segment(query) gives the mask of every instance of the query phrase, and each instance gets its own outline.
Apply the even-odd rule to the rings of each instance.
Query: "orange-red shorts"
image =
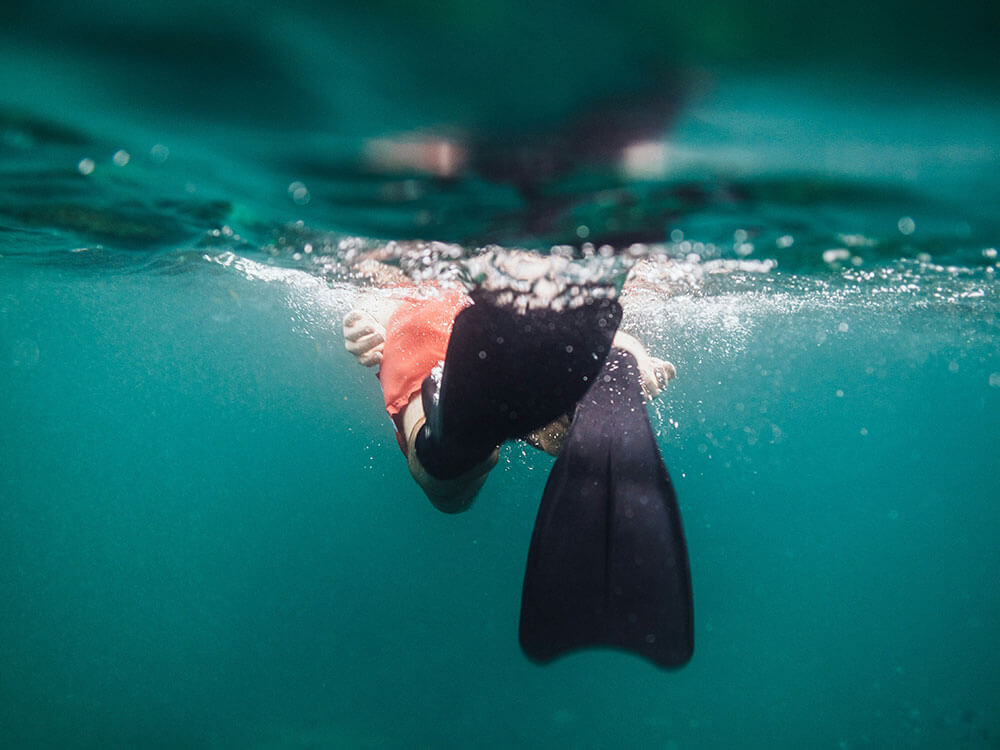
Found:
[[[381,366],[378,375],[383,392],[385,407],[397,430],[397,439],[405,454],[407,436],[402,435],[402,412],[412,399],[419,394],[423,381],[437,364],[444,360],[453,323],[459,312],[470,304],[470,298],[463,291],[453,290],[436,296],[408,298],[401,303],[391,317],[386,330]]]

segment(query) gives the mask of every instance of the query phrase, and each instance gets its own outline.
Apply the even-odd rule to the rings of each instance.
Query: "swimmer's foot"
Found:
[[[427,422],[416,438],[415,447],[422,466],[439,480],[457,477],[488,458],[503,441],[528,434],[571,410],[600,372],[621,318],[621,309],[606,287],[580,289],[577,295],[568,295],[561,306],[532,306],[509,292],[478,289],[471,293],[474,303],[458,314],[451,334],[440,382],[431,377],[425,380],[421,394]]]
[[[527,656],[543,664],[565,653],[586,647],[614,647],[634,652],[665,668],[684,666],[693,653],[693,604],[687,551],[677,501],[643,402],[641,374],[634,355],[616,347],[608,357],[603,370],[577,407],[566,440],[547,481],[530,544],[522,596],[520,643]]]

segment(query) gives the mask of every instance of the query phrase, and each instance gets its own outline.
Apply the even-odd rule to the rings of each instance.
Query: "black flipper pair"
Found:
[[[422,394],[427,421],[416,442],[417,453],[425,469],[442,480],[457,476],[489,455],[504,440],[522,436],[575,409],[570,430],[548,480],[532,536],[522,596],[520,640],[524,653],[543,664],[569,651],[587,647],[615,647],[633,651],[662,667],[680,667],[693,653],[693,610],[688,558],[676,497],[648,419],[635,359],[630,353],[610,347],[622,314],[618,303],[606,296],[585,295],[576,306],[519,310],[494,293],[476,290],[473,303],[455,319],[440,384],[428,377]]]

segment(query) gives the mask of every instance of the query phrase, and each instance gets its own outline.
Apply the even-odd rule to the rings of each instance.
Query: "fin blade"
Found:
[[[574,650],[590,647],[616,647],[636,653],[664,668],[682,667],[693,655],[693,604],[687,551],[676,497],[645,410],[634,357],[617,349],[608,358],[601,375],[579,404],[567,440],[546,485],[530,546],[522,597],[520,641],[525,654],[542,664]]]

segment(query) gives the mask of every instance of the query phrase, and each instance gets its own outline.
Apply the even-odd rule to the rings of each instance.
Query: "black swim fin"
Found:
[[[634,356],[614,348],[598,378],[577,407],[570,430],[545,488],[530,545],[522,596],[520,643],[525,653],[534,661],[545,663],[569,651],[587,647],[616,647],[635,652],[660,666],[674,668],[687,664],[693,654],[693,603],[688,559],[677,500],[649,421]]]
[[[423,382],[422,397],[426,423],[416,439],[417,454],[423,467],[438,480],[456,477],[483,460],[505,440],[523,436],[572,410],[597,376],[608,353],[623,312],[610,287],[581,287],[559,299],[561,306],[529,306],[512,291],[495,292],[480,288],[472,292],[473,303],[459,314],[454,323],[439,384],[431,376]]]

